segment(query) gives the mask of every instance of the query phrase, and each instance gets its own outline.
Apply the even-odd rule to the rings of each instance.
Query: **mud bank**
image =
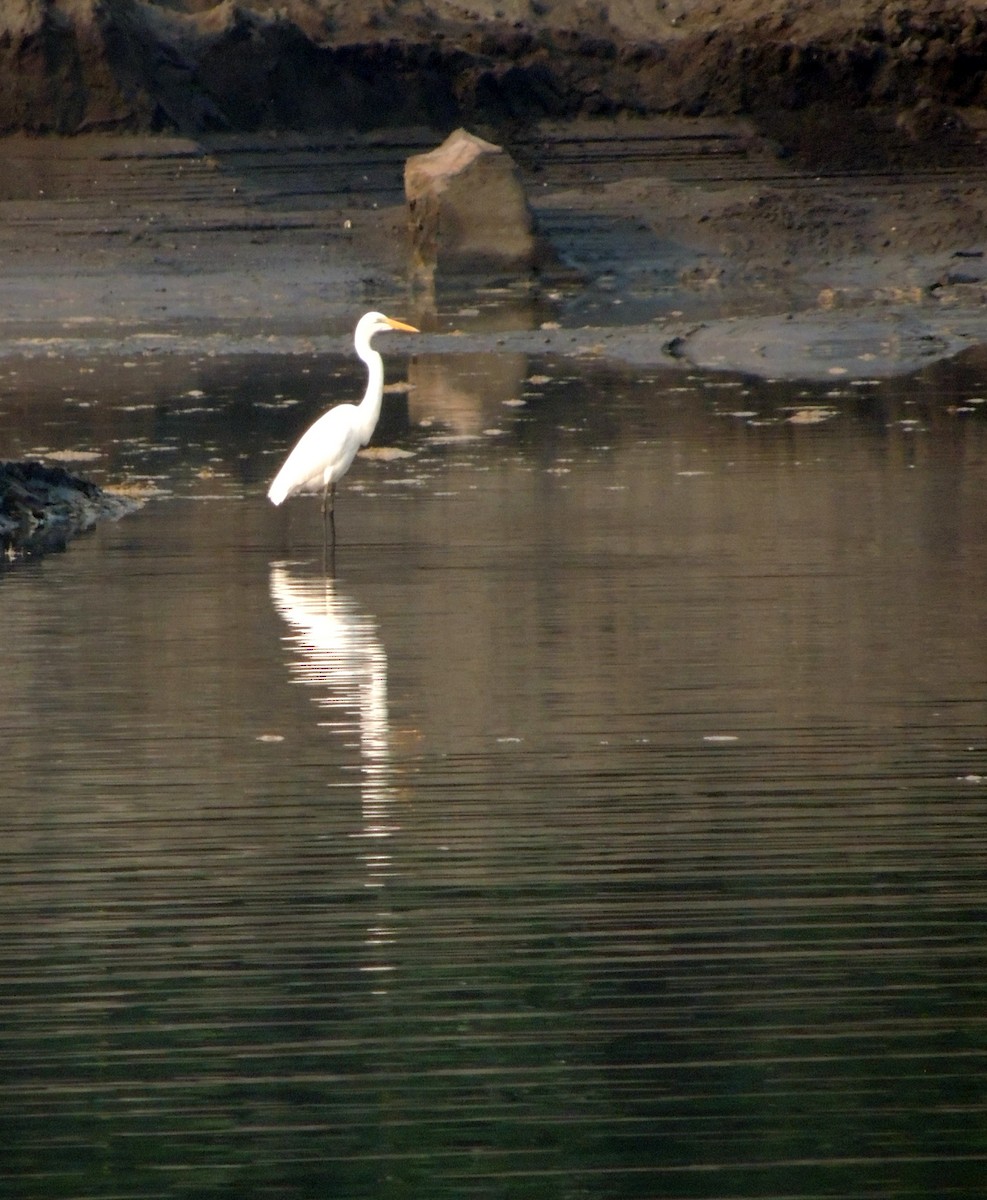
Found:
[[[427,332],[415,350],[445,352],[490,348],[609,357],[805,378],[903,373],[987,340],[987,165],[818,173],[786,158],[746,120],[699,118],[543,123],[509,142],[541,226],[565,267],[562,277],[538,277],[528,288],[460,280],[456,290],[427,296],[409,286],[407,222],[401,180],[406,157],[436,144],[430,131],[417,129],[365,135],[226,135],[195,139],[156,136],[92,135],[68,139],[0,138],[0,250],[5,266],[0,313],[0,356],[347,351],[354,318],[371,307],[407,316]]]
[[[365,308],[395,309],[411,316],[449,350],[489,343],[656,359],[767,374],[806,375],[905,371],[983,340],[987,99],[987,11],[959,0],[742,0],[728,6],[708,0],[616,0],[605,8],[575,0],[508,0],[501,4],[411,0],[355,6],[345,0],[254,0],[247,6],[190,1],[82,0],[44,4],[13,0],[0,18],[0,162],[0,247],[5,267],[0,309],[0,354],[235,352],[332,348]],[[401,173],[407,156],[432,148],[458,123],[503,144],[521,165],[532,206],[569,274],[516,293],[483,286],[431,298],[409,290]]]

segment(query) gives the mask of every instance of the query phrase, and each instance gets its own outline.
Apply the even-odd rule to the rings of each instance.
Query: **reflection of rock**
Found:
[[[438,283],[445,277],[469,275],[470,279],[529,276],[556,261],[550,247],[538,232],[513,159],[499,147],[459,128],[434,150],[408,158],[403,181],[408,204],[413,274],[419,281]]]
[[[502,413],[505,401],[517,399],[527,372],[528,360],[524,354],[503,353],[420,354],[409,365],[409,382],[414,385],[409,395],[409,418],[412,425],[431,420],[457,434],[478,435]]]
[[[28,555],[63,549],[70,538],[93,527],[99,519],[117,519],[137,509],[141,504],[134,499],[105,491],[94,484],[70,475],[64,468],[49,467],[33,462],[0,462],[0,549],[7,555]]]

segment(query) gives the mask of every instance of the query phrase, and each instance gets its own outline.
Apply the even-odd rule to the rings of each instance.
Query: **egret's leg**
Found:
[[[331,529],[331,540],[334,546],[335,542],[334,503],[335,497],[335,482],[326,485],[323,491],[322,508],[322,513],[324,529],[324,542],[329,543]]]
[[[335,578],[335,558],[336,548],[335,537],[332,541],[324,540],[323,545],[323,573],[326,578]]]

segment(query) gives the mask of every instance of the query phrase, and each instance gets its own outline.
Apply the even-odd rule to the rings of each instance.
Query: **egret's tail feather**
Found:
[[[279,506],[287,497],[288,493],[288,486],[282,479],[282,473],[279,473],[270,486],[267,494],[269,499],[275,506]]]

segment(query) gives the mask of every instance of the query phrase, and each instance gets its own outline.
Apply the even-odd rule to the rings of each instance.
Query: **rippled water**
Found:
[[[55,451],[96,480],[141,478],[158,493],[140,514],[0,576],[3,621],[0,936],[3,1003],[0,1192],[13,1197],[201,1197],[902,1198],[982,1197],[987,1158],[984,1082],[987,763],[987,372],[975,357],[909,380],[816,389],[504,355],[420,358],[388,402],[376,457],[359,460],[339,495],[334,576],[324,570],[317,501],[272,510],[262,493],[286,446],[318,409],[326,383],[358,387],[352,366],[300,359],[4,364],[0,381],[5,456]]]

